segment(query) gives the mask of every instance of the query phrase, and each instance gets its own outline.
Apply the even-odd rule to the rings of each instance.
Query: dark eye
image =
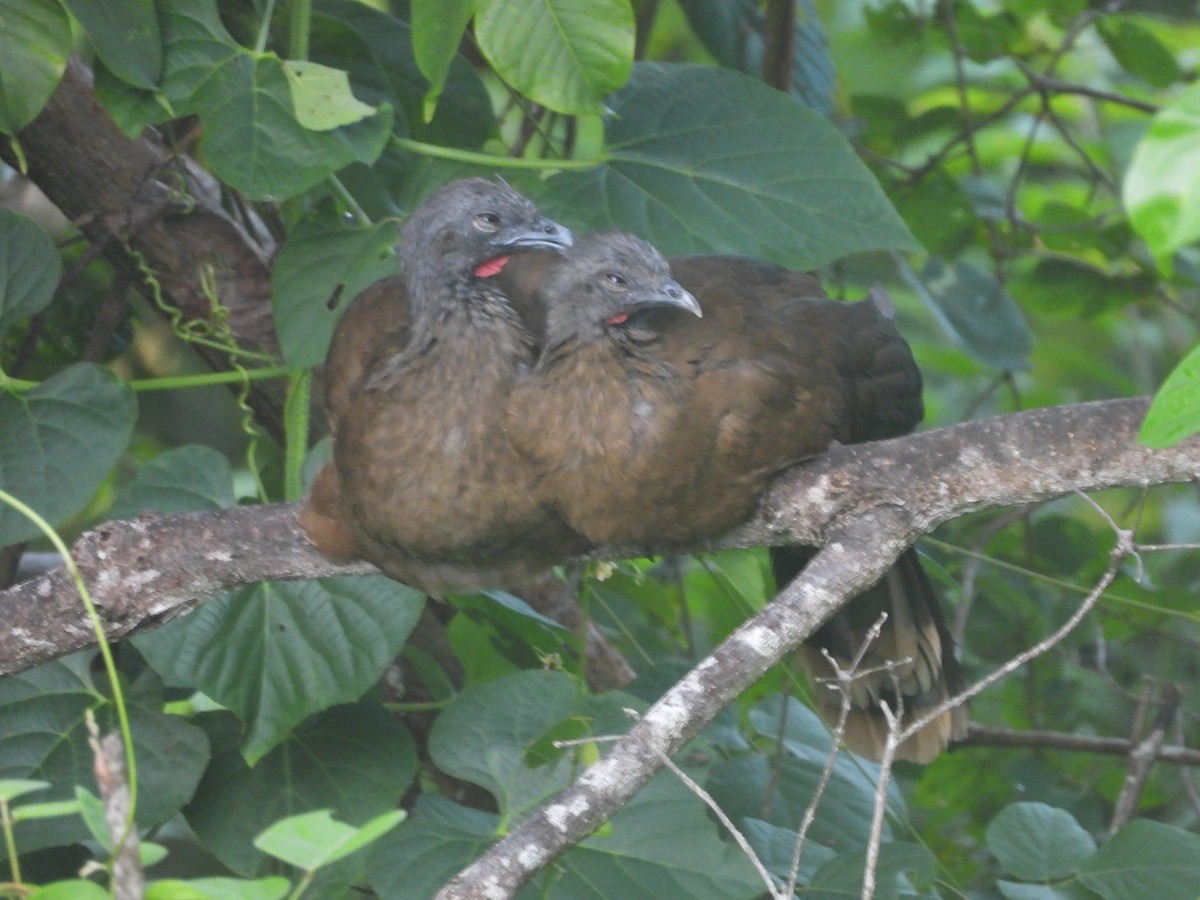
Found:
[[[625,278],[617,273],[610,272],[604,274],[604,285],[608,290],[616,292],[624,292],[628,290],[628,284]]]
[[[487,212],[479,214],[474,217],[473,224],[476,229],[486,233],[492,233],[498,230],[501,224],[501,220],[499,216],[494,213]]]

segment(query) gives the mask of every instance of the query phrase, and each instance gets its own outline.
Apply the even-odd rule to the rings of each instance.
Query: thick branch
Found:
[[[886,442],[837,448],[780,478],[755,519],[711,547],[825,542],[831,528],[858,509],[868,518],[887,508],[903,512],[897,548],[948,519],[974,509],[1016,505],[1060,495],[1077,486],[1080,490],[1191,480],[1200,475],[1200,441],[1193,439],[1169,450],[1153,451],[1135,444],[1136,432],[1147,403],[1139,399],[1050,408],[941,429]],[[73,551],[113,640],[156,626],[237,585],[263,580],[372,572],[368,565],[336,566],[315,552],[300,533],[293,506],[266,505],[187,515],[143,516],[129,522],[107,522],[81,536]],[[93,645],[95,638],[68,576],[60,569],[0,592],[0,619],[9,627],[0,633],[0,674],[9,674]],[[612,549],[594,555],[608,558],[639,554]]]
[[[662,758],[678,751],[731,701],[815,630],[846,601],[879,577],[914,536],[953,516],[981,507],[1027,503],[1073,490],[1196,479],[1200,472],[1200,440],[1193,439],[1167,452],[1137,447],[1135,433],[1146,408],[1144,401],[1115,401],[1031,412],[930,432],[886,443],[838,448],[814,463],[793,470],[775,486],[760,516],[733,538],[738,544],[778,542],[782,532],[808,537],[816,510],[820,522],[830,523],[824,547],[799,577],[760,613],[746,623],[661,698],[620,742],[571,786],[532,815],[458,875],[438,895],[438,900],[479,900],[509,897],[557,856],[601,826],[659,770]]]
[[[46,107],[18,136],[32,181],[84,234],[106,259],[152,300],[154,280],[167,304],[181,311],[185,320],[214,321],[213,296],[229,312],[228,325],[241,347],[271,351],[277,346],[269,300],[270,262],[276,249],[274,239],[254,210],[242,209],[236,218],[227,209],[225,188],[184,153],[176,153],[151,129],[135,140],[123,135],[95,99],[88,67],[72,58],[59,85]],[[255,406],[263,425],[279,430],[281,399],[271,385],[255,384]],[[215,369],[228,368],[226,355],[200,346],[199,351]],[[0,137],[0,157],[15,167],[18,160],[6,140]]]

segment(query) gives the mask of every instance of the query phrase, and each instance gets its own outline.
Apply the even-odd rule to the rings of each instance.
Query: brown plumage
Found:
[[[513,390],[508,429],[515,445],[540,472],[542,497],[576,530],[597,544],[654,548],[685,547],[726,532],[750,515],[773,476],[784,468],[823,453],[832,443],[873,440],[909,432],[922,418],[921,379],[909,349],[894,327],[889,309],[873,301],[840,304],[824,297],[814,277],[751,259],[723,256],[680,257],[666,264],[648,244],[626,235],[591,235],[560,258],[531,253],[513,262],[499,278],[515,297],[535,290],[544,301],[544,347],[536,367]],[[896,673],[907,720],[957,687],[959,675],[940,610],[915,554],[910,550],[887,577],[826,624],[801,655],[811,674],[826,674],[821,646],[848,664],[881,610],[889,610],[889,622],[863,667],[881,659],[912,659]],[[892,676],[884,674],[858,684],[846,740],[855,751],[876,757],[883,744],[878,699],[896,702]],[[965,729],[965,711],[941,718],[901,749],[900,756],[925,762]],[[778,574],[791,578],[803,553],[781,553]],[[836,717],[838,696],[817,688],[822,713]],[[698,300],[704,316],[699,317],[680,287]]]
[[[401,235],[402,276],[378,282],[357,298],[338,325],[327,360],[326,408],[333,438],[333,460],[318,476],[300,519],[317,548],[336,558],[355,556],[369,560],[391,576],[432,593],[516,584],[587,545],[532,496],[529,467],[515,452],[504,433],[505,411],[514,378],[536,360],[533,338],[493,278],[513,255],[535,248],[561,249],[571,242],[569,231],[540,216],[529,201],[501,183],[472,178],[441,187],[410,216]]]

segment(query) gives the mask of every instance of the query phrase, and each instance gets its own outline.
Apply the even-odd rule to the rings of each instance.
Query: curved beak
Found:
[[[533,249],[544,249],[560,252],[574,244],[574,238],[568,229],[547,217],[539,217],[532,222],[526,225],[505,229],[496,234],[493,243],[497,249],[503,251]]]
[[[629,297],[629,305],[634,308],[640,308],[652,306],[666,306],[680,308],[698,317],[703,317],[702,309],[699,303],[692,294],[684,289],[675,280],[667,279],[658,288],[649,288],[633,291]]]

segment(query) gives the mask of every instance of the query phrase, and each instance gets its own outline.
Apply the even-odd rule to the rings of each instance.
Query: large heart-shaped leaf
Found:
[[[392,249],[398,239],[395,224],[387,222],[364,228],[352,228],[341,222],[307,220],[294,227],[277,255],[272,273],[272,301],[277,331],[285,359],[294,368],[306,368],[322,363],[338,319],[352,298],[369,284],[399,271],[399,261]]]
[[[111,72],[129,84],[139,88],[151,90],[156,88],[161,77],[163,61],[163,46],[154,0],[65,0],[67,6],[84,27],[96,53]]]
[[[480,0],[474,28],[481,50],[502,78],[527,97],[551,109],[568,114],[594,114],[602,112],[604,96],[626,82],[633,62],[635,22],[629,0]]]
[[[63,74],[68,57],[73,48],[69,16],[58,0],[0,0],[0,61],[0,132],[14,134],[35,118],[49,99]]]
[[[356,700],[375,682],[406,640],[423,607],[423,595],[390,579],[374,576],[254,584],[210,602],[195,612],[136,639],[139,648],[168,684],[197,688],[237,714],[247,724],[243,752],[252,764],[285,738],[295,725],[310,715],[335,705]]]
[[[137,404],[132,390],[104,368],[89,364],[76,364],[24,394],[0,394],[0,485],[54,525],[84,506],[125,449],[135,423]],[[11,507],[0,505],[0,546],[27,540],[41,533],[35,525]]]
[[[61,261],[52,239],[28,217],[7,209],[0,209],[0,334],[8,326],[38,313],[49,304],[61,275]]]
[[[819,113],[749,77],[722,68],[676,64],[638,64],[628,86],[610,98],[614,114],[606,123],[607,163],[592,170],[563,172],[548,180],[536,195],[548,214],[579,230],[630,230],[648,239],[667,255],[732,251],[762,257],[797,268],[815,267],[855,252],[891,248],[915,249],[917,245],[877,183],[844,138]]]
[[[76,784],[94,790],[93,754],[88,743],[87,710],[94,710],[105,728],[110,728],[111,703],[93,685],[89,669],[93,653],[78,654],[0,680],[0,774],[7,778],[35,778],[51,783],[51,789],[36,796],[39,801],[73,798]],[[156,681],[146,690],[126,689],[141,788],[137,814],[139,824],[150,828],[175,814],[192,796],[210,755],[204,732],[178,717],[161,713],[161,684]],[[28,820],[16,828],[17,841],[23,852],[77,842],[87,836],[86,825],[76,816]]]
[[[357,704],[336,707],[306,723],[250,768],[237,747],[239,728],[228,714],[204,717],[214,748],[213,761],[185,813],[190,825],[224,864],[244,875],[254,874],[264,855],[252,844],[256,835],[284,816],[330,808],[339,819],[357,825],[394,808],[418,771],[415,744],[406,729],[378,705]]]
[[[165,21],[167,53],[163,90],[178,114],[197,114],[205,124],[204,145],[206,159],[218,177],[253,199],[281,198],[299,193],[352,162],[371,162],[379,155],[391,131],[392,111],[381,107],[374,115],[346,126],[320,131],[305,128],[297,119],[285,63],[272,53],[257,53],[238,46],[225,29],[211,0],[180,0],[170,6]]]

